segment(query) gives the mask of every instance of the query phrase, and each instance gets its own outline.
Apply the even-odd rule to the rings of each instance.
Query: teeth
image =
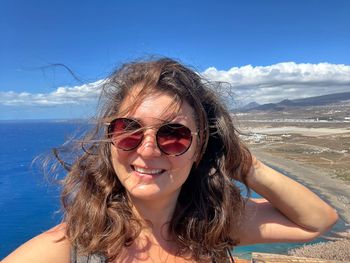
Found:
[[[161,169],[148,169],[134,166],[134,170],[137,172],[145,174],[159,174],[163,172],[163,170]]]

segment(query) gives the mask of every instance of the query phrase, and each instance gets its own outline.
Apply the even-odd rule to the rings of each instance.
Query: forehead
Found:
[[[195,122],[194,111],[190,105],[186,101],[180,102],[174,99],[175,96],[161,91],[157,91],[140,97],[139,92],[131,92],[124,100],[120,108],[121,115],[126,116],[132,117],[144,120],[153,120],[170,121],[170,120],[182,122]]]

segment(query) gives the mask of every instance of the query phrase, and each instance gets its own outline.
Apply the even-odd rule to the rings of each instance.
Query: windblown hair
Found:
[[[100,100],[103,104],[93,136],[85,138],[84,151],[75,161],[63,183],[62,201],[65,214],[64,220],[67,225],[67,236],[82,254],[103,253],[113,260],[121,253],[123,247],[131,245],[141,232],[142,224],[133,214],[127,193],[116,175],[111,162],[110,144],[104,123],[119,114],[121,104],[135,86],[141,87],[135,102],[140,104],[143,98],[154,92],[165,92],[172,95],[177,106],[186,101],[193,109],[199,134],[195,162],[186,181],[181,188],[174,214],[167,225],[171,238],[179,247],[178,255],[190,255],[197,261],[210,258],[216,262],[223,262],[229,258],[227,251],[239,243],[237,235],[244,209],[244,199],[239,188],[235,185],[234,180],[239,180],[246,183],[246,177],[251,165],[251,154],[240,140],[229,112],[219,98],[215,89],[220,84],[207,81],[194,71],[171,59],[163,58],[155,60],[141,61],[124,64],[111,75],[104,85]]]

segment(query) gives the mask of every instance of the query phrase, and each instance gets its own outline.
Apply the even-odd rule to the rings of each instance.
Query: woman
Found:
[[[249,151],[240,141],[229,113],[215,93],[212,85],[190,69],[173,60],[165,58],[157,60],[125,64],[110,77],[104,87],[101,99],[104,105],[93,138],[85,139],[84,152],[73,164],[65,180],[62,198],[65,214],[64,223],[30,240],[6,258],[3,262],[46,262],[89,262],[177,262],[229,262],[231,257],[229,252],[234,246],[257,243],[299,241],[311,240],[330,228],[337,221],[337,214],[333,209],[305,187],[266,166],[251,155]],[[265,198],[259,199],[243,198],[234,180],[242,182]]]

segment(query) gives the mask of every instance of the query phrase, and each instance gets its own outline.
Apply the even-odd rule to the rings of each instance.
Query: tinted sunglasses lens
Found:
[[[168,124],[160,127],[157,133],[157,141],[159,149],[163,152],[169,155],[178,155],[182,154],[188,150],[191,144],[192,140],[191,130],[185,126],[180,124]]]
[[[120,118],[115,120],[114,120],[111,125],[112,125],[112,130],[110,131],[112,138],[113,144],[117,147],[124,150],[131,150],[137,147],[141,142],[143,137],[143,133],[141,129],[140,131],[141,126],[139,123],[134,120],[125,118]]]

